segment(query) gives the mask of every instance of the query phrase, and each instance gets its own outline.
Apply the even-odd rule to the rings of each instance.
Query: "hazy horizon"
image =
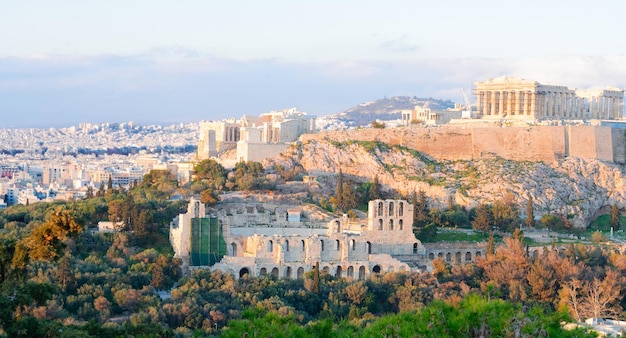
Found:
[[[463,102],[461,87],[471,94],[472,83],[500,76],[512,76],[576,88],[626,87],[626,45],[618,42],[623,38],[620,17],[626,9],[626,2],[606,1],[602,6],[586,1],[549,3],[531,0],[513,11],[505,11],[500,2],[485,0],[471,2],[367,1],[321,2],[301,4],[284,1],[218,3],[194,0],[176,5],[163,1],[106,2],[62,1],[57,2],[9,3],[0,14],[0,117],[0,127],[6,128],[71,126],[83,122],[183,123],[232,117],[294,107],[313,115],[322,116],[342,111],[360,103],[392,96],[430,97]]]

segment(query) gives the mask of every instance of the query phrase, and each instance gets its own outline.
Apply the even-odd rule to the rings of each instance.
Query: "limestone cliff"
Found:
[[[344,177],[360,182],[371,181],[376,174],[384,190],[405,196],[414,191],[424,190],[436,206],[443,207],[451,194],[458,204],[473,207],[482,202],[491,203],[510,193],[515,197],[523,218],[528,197],[532,195],[535,207],[535,217],[549,213],[567,216],[575,226],[585,227],[600,210],[615,203],[621,208],[626,207],[626,195],[625,170],[623,165],[595,160],[588,160],[571,157],[550,162],[508,160],[500,158],[489,158],[469,160],[457,160],[433,159],[425,154],[401,145],[397,142],[389,142],[381,133],[380,141],[357,141],[344,138],[334,139],[327,136],[308,139],[292,146],[280,156],[265,163],[266,167],[279,165],[285,168],[302,167],[308,175],[316,176],[322,193],[330,195],[333,191],[337,173],[341,167]],[[390,131],[392,138],[395,133]]]

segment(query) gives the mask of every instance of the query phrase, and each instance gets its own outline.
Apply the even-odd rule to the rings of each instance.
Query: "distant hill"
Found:
[[[454,107],[454,103],[450,100],[444,100],[432,98],[422,98],[406,96],[395,96],[367,102],[357,105],[348,109],[343,112],[319,118],[318,125],[318,129],[340,129],[367,125],[376,120],[393,120],[401,118],[401,110],[410,109],[417,105],[434,109],[445,109]]]

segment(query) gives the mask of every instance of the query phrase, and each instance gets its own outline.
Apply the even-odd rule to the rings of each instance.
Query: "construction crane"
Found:
[[[461,118],[465,119],[469,119],[472,118],[471,109],[471,105],[467,95],[464,89],[465,88],[461,88],[461,91],[464,98],[465,104],[465,108],[462,112],[462,114]]]

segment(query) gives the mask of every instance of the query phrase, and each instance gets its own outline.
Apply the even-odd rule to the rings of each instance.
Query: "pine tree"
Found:
[[[527,203],[526,210],[526,216],[525,225],[529,228],[534,227],[534,209],[533,200],[532,196],[529,196]]]
[[[494,254],[495,252],[495,248],[493,232],[491,232],[488,239],[487,250],[486,255],[489,256]]]
[[[340,169],[338,174],[337,183],[335,194],[335,198],[337,207],[341,209],[343,205],[343,177],[342,170]]]
[[[381,199],[380,187],[379,182],[378,175],[376,175],[373,182],[371,187],[370,188],[368,193],[369,197],[369,200],[372,200]]]
[[[482,204],[476,208],[476,215],[472,223],[472,228],[478,231],[485,233],[490,230],[493,223],[491,212],[489,206],[484,204]]]
[[[616,204],[613,204],[611,208],[610,219],[610,226],[613,227],[613,230],[619,230],[621,225],[620,218],[619,210]]]
[[[317,294],[319,294],[319,284],[320,280],[319,266],[319,262],[316,262],[316,264],[314,270],[314,277],[313,292]]]

